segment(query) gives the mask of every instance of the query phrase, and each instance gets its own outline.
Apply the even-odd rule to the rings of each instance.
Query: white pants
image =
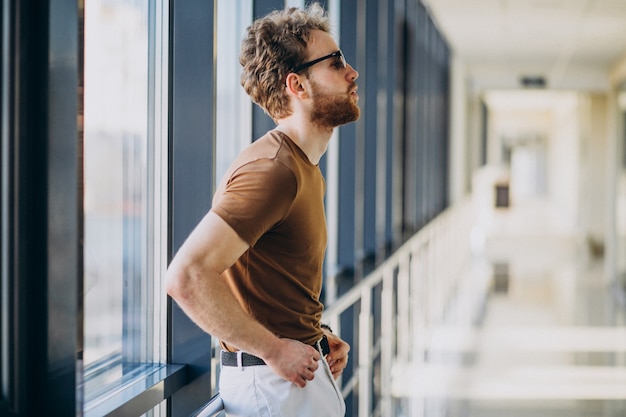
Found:
[[[283,379],[273,372],[271,368],[265,365],[245,367],[225,366],[221,368],[219,387],[220,394],[223,400],[227,417],[343,417],[345,413],[345,405],[341,392],[334,379],[325,358],[321,358],[313,381],[308,381],[305,387],[301,388]]]

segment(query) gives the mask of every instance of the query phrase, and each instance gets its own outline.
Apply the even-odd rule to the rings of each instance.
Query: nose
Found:
[[[359,76],[359,73],[349,64],[347,64],[347,69],[348,69],[347,73],[347,77],[352,81],[356,80]]]

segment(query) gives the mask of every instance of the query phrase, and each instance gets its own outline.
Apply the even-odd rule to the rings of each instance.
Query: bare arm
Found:
[[[213,212],[209,212],[198,225],[183,244],[169,266],[166,277],[166,288],[169,295],[174,298],[186,314],[200,327],[208,333],[238,348],[261,358],[281,377],[301,387],[305,386],[307,380],[312,380],[320,355],[314,348],[298,341],[287,339],[280,339],[251,317],[241,308],[227,284],[220,275],[223,271],[230,267],[249,247],[226,222]]]

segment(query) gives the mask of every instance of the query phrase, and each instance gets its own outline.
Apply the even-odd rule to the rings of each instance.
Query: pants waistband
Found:
[[[262,359],[248,353],[239,351],[235,352],[221,351],[221,360],[222,366],[241,367],[256,366],[265,365],[265,363]],[[330,353],[330,347],[326,336],[324,335],[313,347],[319,351],[324,356]]]

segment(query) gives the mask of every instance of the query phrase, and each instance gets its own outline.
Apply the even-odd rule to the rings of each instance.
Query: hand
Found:
[[[338,379],[347,365],[348,361],[348,354],[350,350],[350,345],[339,337],[326,329],[323,330],[329,342],[330,352],[326,357],[328,363],[334,378]]]
[[[320,353],[313,347],[292,339],[280,339],[280,349],[275,350],[270,356],[263,358],[267,365],[271,367],[278,375],[284,379],[293,383],[301,388],[305,387],[307,382],[314,379],[314,374],[318,367],[318,362],[321,357]]]

